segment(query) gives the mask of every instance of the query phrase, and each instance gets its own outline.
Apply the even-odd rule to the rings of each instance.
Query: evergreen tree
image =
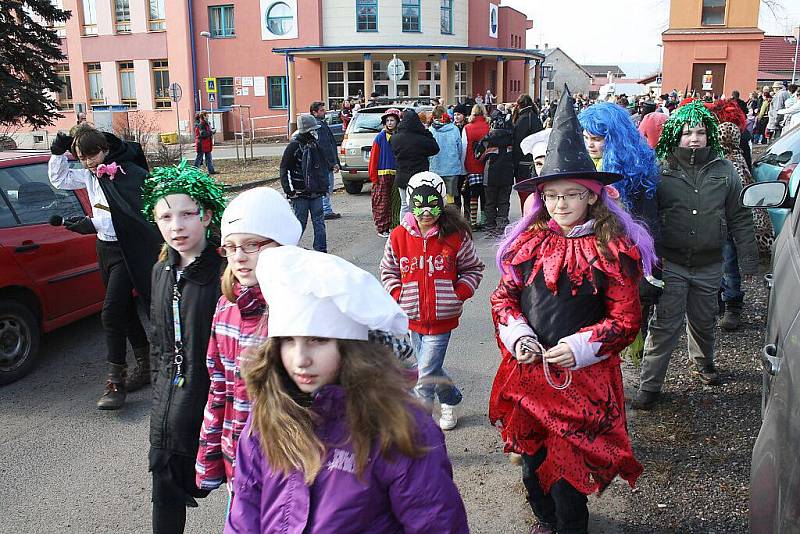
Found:
[[[66,21],[71,13],[54,6],[51,0],[0,0],[0,126],[18,126],[25,123],[37,129],[52,124],[55,119],[61,117],[53,94],[60,90],[62,83],[55,71],[55,65],[66,58],[60,48],[60,40],[53,29],[46,27],[47,24]]]

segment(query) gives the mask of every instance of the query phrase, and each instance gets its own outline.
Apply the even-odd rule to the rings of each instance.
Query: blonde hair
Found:
[[[485,107],[481,104],[475,104],[472,108],[470,116],[470,121],[475,117],[479,116],[483,116],[484,118],[488,118]]]
[[[356,475],[360,477],[365,470],[373,444],[378,441],[381,456],[388,457],[392,451],[413,458],[422,457],[428,450],[418,443],[418,428],[411,408],[417,404],[409,392],[414,383],[403,371],[398,361],[387,347],[366,341],[336,340],[341,359],[339,382],[346,392],[346,418],[349,430],[348,437],[355,454]],[[242,368],[252,408],[251,429],[259,436],[263,453],[271,468],[286,475],[295,470],[303,471],[306,484],[311,485],[323,467],[322,463],[326,454],[326,446],[313,430],[320,417],[310,407],[311,397],[300,392],[284,368],[281,356],[282,338],[271,338],[256,351],[250,362]]]
[[[234,303],[238,300],[234,291],[234,286],[238,281],[229,263],[226,266],[221,279],[221,289],[223,294],[229,302]]]

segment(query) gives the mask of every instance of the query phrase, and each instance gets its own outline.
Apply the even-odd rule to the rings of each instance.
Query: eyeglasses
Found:
[[[226,244],[219,247],[217,249],[218,254],[223,257],[235,256],[237,249],[241,249],[244,254],[252,254],[256,253],[264,246],[273,242],[273,240],[269,240],[256,241],[245,243],[241,245]]]
[[[589,192],[587,189],[579,193],[568,193],[563,195],[559,195],[552,193],[542,193],[541,196],[542,200],[547,203],[556,203],[558,200],[563,199],[569,202],[573,202],[579,200],[583,200],[587,196]]]

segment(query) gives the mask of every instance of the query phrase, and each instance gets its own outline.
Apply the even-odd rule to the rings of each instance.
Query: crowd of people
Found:
[[[97,253],[107,292],[102,315],[107,344],[108,378],[98,409],[122,409],[127,392],[153,382],[149,466],[152,475],[153,533],[183,533],[188,508],[224,484],[230,497],[224,532],[468,532],[466,512],[454,480],[442,430],[455,429],[463,393],[445,370],[446,351],[465,307],[481,284],[485,267],[475,251],[474,232],[481,229],[497,243],[496,264],[500,277],[485,313],[493,322],[501,360],[492,383],[488,413],[520,473],[540,534],[588,532],[588,495],[604,490],[618,475],[633,486],[642,472],[628,438],[620,354],[636,352],[642,360],[639,390],[630,401],[635,410],[656,406],[680,328],[688,320],[688,349],[698,379],[709,386],[721,383],[714,359],[715,325],[724,301],[723,328],[736,329],[742,305],[741,274],[753,273],[773,234],[763,213],[740,207],[738,194],[751,177],[743,148],[755,107],[736,98],[705,101],[692,97],[626,104],[573,99],[566,89],[557,103],[540,108],[525,94],[509,109],[497,103],[489,114],[484,104],[437,106],[429,113],[391,108],[383,113],[369,161],[375,229],[385,241],[379,279],[327,251],[325,218],[332,218],[332,178],[340,163],[322,102],[313,102],[283,154],[280,168],[283,194],[266,186],[247,190],[228,202],[212,176],[189,163],[149,170],[140,147],[84,123],[53,141],[49,172],[55,188],[87,189],[95,213],[65,221],[68,230],[97,236]],[[298,246],[310,215],[314,230],[313,251]],[[523,217],[509,221],[512,190],[517,190]],[[791,119],[798,104],[786,97],[778,114]],[[126,341],[132,347],[136,367],[128,376]],[[84,169],[69,168],[67,150],[80,159]]]

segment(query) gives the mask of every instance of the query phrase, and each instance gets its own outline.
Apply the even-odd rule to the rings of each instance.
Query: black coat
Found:
[[[512,131],[505,129],[492,129],[480,142],[475,156],[482,157],[486,162],[485,171],[485,184],[492,187],[506,187],[514,184],[514,171],[512,146],[513,140]]]
[[[146,165],[140,145],[123,141],[111,134],[105,133],[106,140],[109,144],[109,152],[103,163],[115,162],[121,166],[124,172],[118,172],[112,181],[104,176],[98,180],[108,202],[115,232],[121,247],[125,264],[135,288],[149,310],[151,271],[157,259],[160,246],[163,241],[156,227],[145,220],[142,210],[142,186],[148,174],[147,170],[139,165]]]
[[[543,127],[538,115],[533,107],[528,107],[521,110],[513,127],[513,160],[515,171],[514,176],[518,179],[526,179],[532,177],[532,171],[533,159],[531,154],[523,155],[521,148],[521,141],[525,138],[534,133],[541,131]]]
[[[396,162],[396,168],[395,183],[398,188],[406,188],[411,177],[417,173],[429,170],[429,157],[438,154],[439,147],[431,132],[424,127],[416,112],[412,109],[406,109],[395,133],[391,136],[390,143]]]
[[[224,260],[214,250],[215,245],[209,244],[200,256],[184,269],[179,282],[181,327],[184,353],[182,367],[185,383],[181,388],[173,384],[176,372],[174,361],[175,340],[172,305],[176,274],[175,267],[180,259],[178,253],[170,248],[168,261],[155,264],[152,273],[153,297],[151,307],[151,364],[154,377],[150,429],[150,444],[152,448],[195,458],[197,452],[201,427],[210,384],[206,358],[212,320],[221,291],[220,280]]]

